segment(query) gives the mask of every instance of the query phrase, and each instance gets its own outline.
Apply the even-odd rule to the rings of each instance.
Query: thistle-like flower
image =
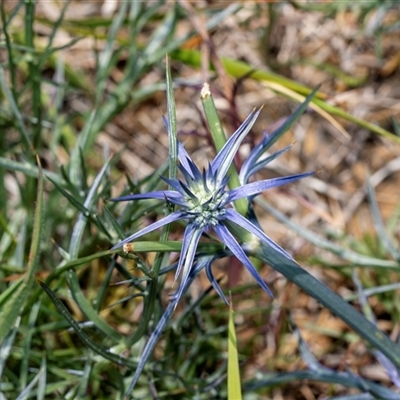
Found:
[[[264,290],[272,297],[272,293],[255,268],[229,228],[233,224],[245,229],[256,237],[260,241],[276,250],[290,259],[292,257],[265,234],[261,229],[235,210],[234,201],[244,198],[252,198],[265,190],[304,178],[313,174],[312,172],[247,183],[249,177],[271,160],[287,150],[287,148],[271,156],[266,160],[257,161],[267,147],[272,144],[273,134],[267,137],[259,146],[254,149],[249,158],[250,162],[245,162],[240,174],[242,186],[229,190],[228,185],[229,178],[227,174],[240,145],[252,127],[261,110],[251,113],[237,130],[229,139],[206,169],[200,171],[188,154],[181,143],[178,144],[179,169],[184,180],[161,177],[173,190],[164,190],[140,194],[134,194],[112,199],[115,202],[145,199],[157,199],[166,201],[179,207],[176,211],[131,235],[113,247],[115,249],[163,226],[179,220],[187,220],[187,225],[185,229],[180,257],[177,266],[175,280],[182,273],[181,283],[176,293],[176,298],[180,297],[190,274],[198,243],[204,231],[212,229],[227,247],[244,265]],[[304,104],[309,102],[310,98],[299,107],[305,108]]]

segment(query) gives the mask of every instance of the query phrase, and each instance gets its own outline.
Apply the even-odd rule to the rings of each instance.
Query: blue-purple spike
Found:
[[[181,163],[182,164],[178,164],[178,167],[184,177],[187,183],[188,182],[192,181],[195,179],[191,171],[188,161],[188,159],[186,159],[187,165],[187,167]]]
[[[234,201],[241,198],[253,196],[271,188],[281,186],[288,183],[293,182],[298,180],[315,174],[315,172],[309,172],[307,173],[299,174],[278,178],[276,178],[250,183],[238,188],[234,189],[229,192],[229,197],[230,201]]]
[[[212,266],[210,262],[208,265],[207,263],[205,270],[206,270],[206,274],[208,278],[214,289],[224,302],[229,306],[229,303],[220,286],[219,285],[212,272]]]
[[[220,238],[238,259],[243,263],[246,268],[257,282],[268,295],[272,298],[274,297],[272,293],[264,281],[260,276],[245,253],[243,249],[236,240],[224,224],[221,223],[214,228],[217,234]]]
[[[193,199],[197,199],[197,198],[191,191],[186,184],[185,184],[181,181],[179,181],[181,187],[186,194]]]
[[[192,160],[188,158],[187,161],[190,169],[192,173],[194,179],[197,180],[201,179],[202,177],[200,170],[197,167]]]
[[[159,177],[170,186],[174,188],[176,190],[180,192],[181,187],[178,179],[171,179],[164,177],[160,175]]]

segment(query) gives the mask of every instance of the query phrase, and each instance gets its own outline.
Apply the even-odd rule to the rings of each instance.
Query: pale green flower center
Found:
[[[201,227],[214,226],[218,225],[219,218],[225,215],[226,211],[224,207],[227,196],[227,193],[223,191],[218,191],[218,188],[211,184],[207,184],[206,188],[202,182],[200,183],[196,182],[196,184],[190,187],[191,192],[194,194],[195,198],[186,195],[186,202],[188,211],[193,215],[195,224]]]

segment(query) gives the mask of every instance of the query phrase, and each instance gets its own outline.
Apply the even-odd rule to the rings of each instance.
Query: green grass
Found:
[[[172,210],[156,202],[138,202],[121,207],[109,202],[113,186],[121,185],[117,167],[121,154],[109,155],[109,149],[98,152],[97,137],[104,127],[125,110],[142,104],[157,92],[168,98],[169,140],[169,160],[159,160],[157,172],[141,179],[131,170],[123,193],[157,190],[162,186],[158,174],[177,175],[176,112],[173,78],[167,65],[167,81],[142,87],[140,83],[151,72],[164,67],[166,52],[172,57],[169,62],[200,68],[201,53],[181,48],[195,34],[194,30],[182,36],[178,28],[186,16],[179,4],[135,2],[122,2],[114,18],[65,19],[68,2],[55,22],[36,15],[35,1],[21,1],[8,8],[1,2],[2,31],[0,37],[0,49],[7,56],[0,66],[0,298],[0,397],[12,399],[123,399],[130,385],[146,341],[167,307],[171,284],[170,255],[180,251],[183,226],[176,224],[135,243],[131,253],[109,251],[110,247],[141,226],[146,219],[164,215]],[[289,333],[289,323],[298,340],[297,362],[301,357],[306,363],[307,369],[291,372],[261,371],[249,379],[242,372],[257,353],[257,341],[274,307],[255,285],[231,288],[235,313],[239,317],[234,328],[232,313],[206,284],[197,291],[188,291],[165,328],[134,389],[133,399],[146,399],[156,392],[156,398],[185,399],[233,398],[232,391],[242,392],[244,399],[271,395],[270,388],[304,379],[338,384],[370,393],[373,398],[400,398],[396,393],[383,384],[363,379],[349,372],[329,370],[315,359],[293,321],[288,318],[281,333]],[[391,280],[397,278],[400,256],[394,233],[398,220],[398,212],[385,226],[372,187],[366,186],[377,236],[357,240],[347,233],[341,238],[331,240],[291,221],[263,200],[257,201],[260,206],[318,248],[338,256],[338,265],[332,265],[323,257],[306,260],[327,268],[337,268],[356,288],[346,300],[338,296],[297,264],[263,248],[253,249],[252,255],[276,270],[349,325],[358,339],[371,346],[371,355],[389,360],[391,372],[400,367],[400,351],[395,343],[377,328],[366,298],[375,295],[388,313],[398,320],[398,295]],[[306,96],[312,89],[285,77],[256,68],[239,60],[221,59],[229,76],[269,82],[277,93]],[[61,50],[90,37],[102,44],[96,52],[95,76],[90,77],[59,57]],[[333,116],[338,116],[391,140],[398,147],[399,138],[380,126],[356,118],[326,102],[322,92],[311,101]],[[229,16],[239,12],[241,5],[207,11],[207,29],[214,29]],[[199,245],[199,253],[209,255],[221,251],[224,246],[211,237]],[[70,33],[73,40],[64,46],[55,48],[54,41],[60,29]],[[68,105],[71,98],[83,98],[91,111],[72,110]],[[35,31],[35,20],[49,28],[46,46]],[[349,302],[358,299],[364,314],[358,313]],[[215,107],[205,111],[209,121],[216,118]],[[254,332],[254,338],[241,340],[249,326]],[[120,79],[114,83],[110,77],[117,69]],[[250,300],[251,304],[245,311],[238,306]],[[240,374],[243,384],[231,384]],[[248,238],[239,231],[238,235],[245,243]],[[351,273],[357,265],[358,275]]]

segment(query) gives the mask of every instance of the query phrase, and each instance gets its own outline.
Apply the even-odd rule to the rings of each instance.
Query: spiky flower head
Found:
[[[147,199],[157,199],[166,201],[180,207],[167,216],[131,235],[113,247],[115,249],[163,226],[179,220],[186,220],[187,224],[184,234],[181,252],[176,271],[175,279],[182,273],[181,283],[176,293],[176,298],[180,297],[190,274],[199,240],[203,233],[211,228],[232,253],[240,260],[264,290],[272,297],[271,292],[250,261],[243,248],[232,233],[229,228],[233,224],[245,229],[259,240],[278,251],[287,257],[292,258],[289,254],[267,236],[261,229],[235,210],[234,201],[246,198],[252,198],[265,190],[304,178],[313,174],[312,172],[247,183],[249,176],[264,166],[267,162],[257,161],[272,141],[273,135],[266,138],[250,155],[251,162],[245,163],[239,175],[242,179],[243,186],[232,189],[228,189],[229,176],[227,174],[240,145],[253,126],[260,112],[254,110],[229,139],[206,169],[200,171],[188,154],[181,143],[178,143],[179,168],[183,179],[172,179],[161,177],[173,190],[164,190],[140,194],[134,194],[112,199],[113,202]]]

